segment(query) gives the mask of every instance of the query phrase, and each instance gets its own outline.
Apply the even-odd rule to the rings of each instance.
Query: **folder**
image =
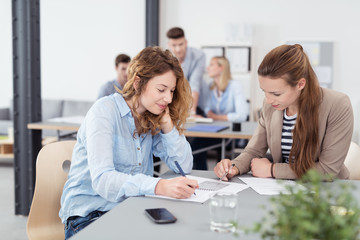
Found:
[[[186,130],[188,131],[205,132],[219,132],[221,131],[229,128],[229,126],[213,125],[196,125],[192,127],[190,127]]]

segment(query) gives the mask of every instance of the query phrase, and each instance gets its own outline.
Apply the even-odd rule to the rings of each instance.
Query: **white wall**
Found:
[[[124,0],[62,0],[60,1],[40,1],[41,11],[41,52],[42,98],[61,98],[74,99],[95,100],[101,84],[115,78],[114,60],[118,53],[125,53],[133,57],[145,46],[145,0],[134,0],[130,1]]]
[[[162,46],[167,46],[166,31],[173,26],[181,26],[184,30],[190,46],[199,47],[204,45],[224,43],[226,25],[248,23],[253,26],[253,39],[252,43],[254,56],[252,86],[252,103],[255,108],[261,106],[263,95],[259,89],[255,72],[266,53],[275,47],[290,41],[334,41],[333,89],[343,92],[349,95],[352,103],[355,117],[355,130],[353,136],[353,140],[359,143],[360,115],[360,81],[358,71],[358,59],[360,55],[360,33],[359,29],[360,15],[360,1],[352,0],[319,0],[315,1],[311,0],[225,0],[221,1],[215,0],[161,0],[161,24],[160,33]]]
[[[41,52],[41,90],[43,98],[62,99],[96,100],[100,85],[115,78],[114,61],[117,54],[125,53],[133,57],[145,46],[145,0],[76,0],[46,1],[40,1]],[[0,107],[7,107],[12,97],[12,43],[11,0],[0,0],[0,83]]]
[[[11,6],[11,0],[0,0],[0,107],[8,107],[12,97],[12,85],[13,87],[12,80],[12,34],[11,11],[12,13]]]
[[[360,1],[354,0],[251,0],[161,0],[160,33],[160,45],[166,47],[166,32],[170,27],[179,26],[184,27],[189,45],[196,47],[212,44],[223,44],[225,40],[225,28],[231,24],[250,23],[253,27],[253,69],[251,94],[254,107],[260,107],[263,96],[259,90],[255,72],[264,55],[273,48],[288,41],[334,41],[334,72],[333,89],[346,93],[351,98],[355,116],[354,140],[359,143],[360,117],[360,85],[357,72],[360,53],[360,33],[358,24],[360,20]],[[128,53],[132,57],[145,46],[145,0],[63,0],[61,1],[40,1],[41,11],[41,48],[42,94],[43,98],[59,98],[95,100],[100,84],[115,77],[113,62],[116,55],[121,52]],[[12,96],[12,79],[11,0],[0,0],[0,107],[7,106]]]

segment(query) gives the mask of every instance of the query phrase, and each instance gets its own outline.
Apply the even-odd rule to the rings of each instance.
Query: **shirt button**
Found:
[[[141,163],[139,163],[139,166],[141,166]]]
[[[137,147],[137,150],[140,150],[140,147]]]

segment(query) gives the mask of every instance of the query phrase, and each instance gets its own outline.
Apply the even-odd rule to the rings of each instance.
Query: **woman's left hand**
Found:
[[[165,112],[165,113],[162,117],[160,121],[160,126],[163,133],[167,133],[171,131],[173,128],[173,123],[170,116],[169,111],[169,107],[166,107]]]
[[[213,112],[212,111],[208,111],[207,116],[208,118],[212,118],[212,119],[216,120],[217,115]]]
[[[271,176],[271,162],[266,158],[253,158],[251,162],[251,171],[253,176],[257,177],[266,178],[270,178]]]

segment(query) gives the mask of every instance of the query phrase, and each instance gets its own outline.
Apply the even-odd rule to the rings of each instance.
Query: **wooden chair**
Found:
[[[352,141],[344,163],[345,165],[348,169],[350,173],[350,179],[353,180],[360,180],[360,147],[355,143],[353,142]]]
[[[64,141],[52,143],[44,146],[40,151],[37,158],[36,167],[36,176],[35,189],[31,207],[27,223],[27,235],[30,240],[36,240],[49,239],[56,240],[65,238],[64,231],[64,227],[58,215],[60,208],[60,200],[63,188],[67,177],[71,162],[72,152],[76,141],[72,140],[73,141]]]

